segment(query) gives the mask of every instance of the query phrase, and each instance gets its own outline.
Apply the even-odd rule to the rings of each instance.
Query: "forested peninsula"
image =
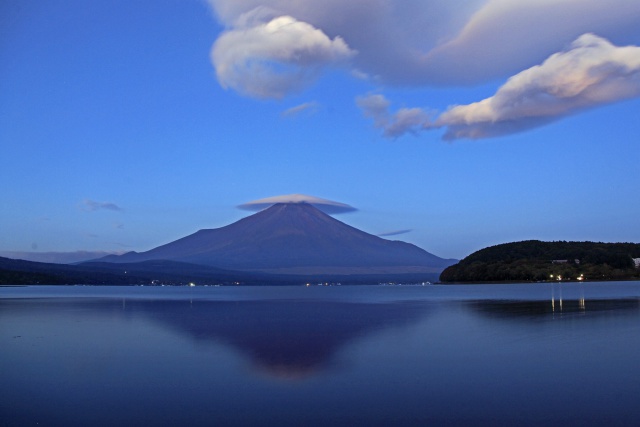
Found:
[[[573,242],[563,241],[547,242],[535,240],[531,240],[491,246],[473,253],[456,264],[444,269],[439,280],[444,283],[463,282],[473,283],[478,282],[526,282],[549,281],[597,281],[620,280],[640,280],[640,244],[630,243]]]

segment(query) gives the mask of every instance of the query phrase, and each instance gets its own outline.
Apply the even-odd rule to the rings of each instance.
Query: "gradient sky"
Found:
[[[0,3],[0,204],[0,251],[146,250],[202,229],[221,227],[249,214],[236,206],[256,199],[299,192],[352,205],[359,211],[337,215],[338,219],[373,234],[403,232],[390,238],[408,241],[444,258],[461,258],[488,245],[528,239],[640,242],[640,2],[580,0],[350,1],[221,0],[163,1],[5,0]]]

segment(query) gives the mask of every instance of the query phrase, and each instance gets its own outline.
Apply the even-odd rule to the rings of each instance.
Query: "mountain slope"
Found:
[[[350,274],[401,272],[439,271],[455,261],[437,257],[411,244],[399,241],[391,241],[366,233],[337,220],[306,203],[280,203],[222,228],[201,230],[183,238],[142,253],[131,252],[120,256],[110,256],[100,260],[111,262],[136,262],[161,259],[213,266],[228,269],[266,271],[297,274],[324,272]]]

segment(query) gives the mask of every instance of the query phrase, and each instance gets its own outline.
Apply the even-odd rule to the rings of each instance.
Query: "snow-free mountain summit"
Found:
[[[164,260],[203,265],[230,270],[295,275],[360,275],[437,273],[457,261],[440,258],[412,244],[384,239],[354,228],[328,215],[310,203],[302,201],[274,204],[250,216],[222,228],[200,230],[188,236],[144,252],[130,252],[119,256],[113,255],[104,258],[99,261],[118,263],[134,263],[152,260]]]

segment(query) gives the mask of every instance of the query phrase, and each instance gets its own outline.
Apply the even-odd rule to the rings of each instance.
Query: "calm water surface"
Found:
[[[539,425],[640,425],[640,282],[609,283],[394,287],[195,287],[28,287],[0,288],[0,426],[137,425]]]

